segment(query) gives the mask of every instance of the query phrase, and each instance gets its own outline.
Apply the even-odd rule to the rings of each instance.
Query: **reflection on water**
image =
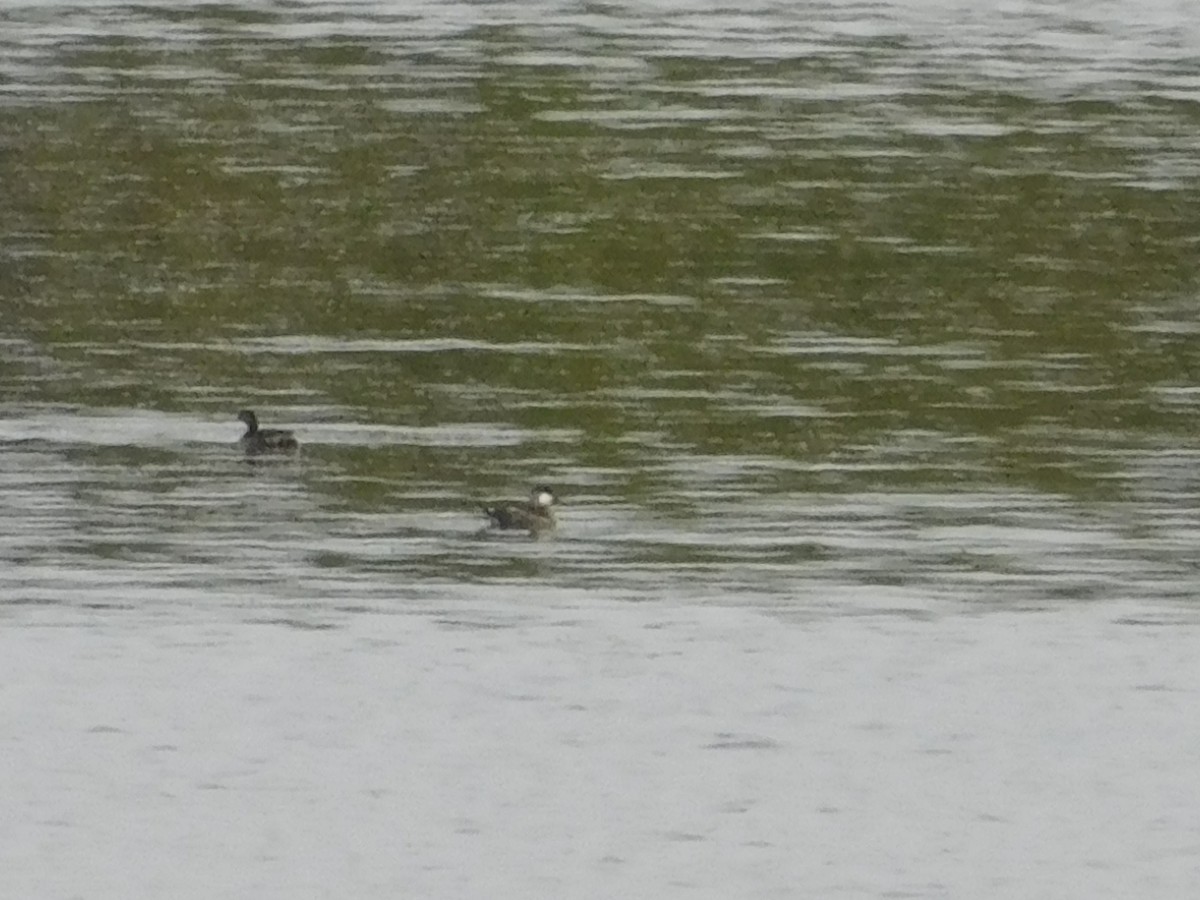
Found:
[[[734,13],[672,5],[434,4],[298,7],[9,7],[0,12],[0,117],[10,192],[1,249],[0,392],[0,592],[12,602],[381,603],[470,592],[481,582],[531,595],[580,589],[628,599],[695,599],[832,611],[1126,597],[1190,597],[1196,580],[1195,303],[1197,26],[1172,6],[1045,4],[1018,14],[947,3],[776,5]],[[553,481],[566,499],[559,536],[535,543],[482,536],[474,500],[537,481]],[[236,456],[234,411],[248,405],[299,433],[306,451],[297,463],[252,467]]]

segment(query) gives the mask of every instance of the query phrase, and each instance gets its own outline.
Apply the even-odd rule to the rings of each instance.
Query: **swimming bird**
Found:
[[[557,499],[553,489],[545,485],[538,485],[532,489],[529,501],[503,502],[481,506],[482,511],[491,520],[490,525],[497,528],[507,530],[524,530],[536,535],[555,529],[556,522],[552,507],[556,503]]]
[[[241,410],[237,418],[248,427],[238,442],[247,456],[256,456],[264,454],[290,454],[298,451],[299,445],[292,431],[277,429],[260,429],[256,414],[250,410]]]

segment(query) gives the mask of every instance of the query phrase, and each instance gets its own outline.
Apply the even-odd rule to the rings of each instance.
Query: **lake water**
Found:
[[[1200,637],[1200,294],[1200,17],[1182,2],[843,3],[544,3],[0,4],[0,740],[4,743],[0,886],[19,897],[1192,897],[1200,878],[1196,638]],[[543,482],[562,496],[558,534],[541,541],[484,532],[477,504]],[[300,458],[251,466],[236,449],[241,408],[298,433]]]

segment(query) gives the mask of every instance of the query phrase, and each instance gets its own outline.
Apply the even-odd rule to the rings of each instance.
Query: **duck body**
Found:
[[[528,501],[504,502],[481,506],[482,511],[489,519],[492,527],[504,530],[522,530],[534,534],[540,534],[555,529],[556,521],[552,507],[556,501],[556,497],[552,489],[542,484],[534,488]]]
[[[293,454],[299,449],[299,445],[292,431],[279,429],[261,429],[254,411],[242,410],[238,415],[238,419],[248,427],[239,440],[239,444],[247,456],[256,456],[270,454]]]

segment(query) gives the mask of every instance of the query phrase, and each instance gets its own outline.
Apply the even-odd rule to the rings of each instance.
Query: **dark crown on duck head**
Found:
[[[553,488],[547,485],[536,485],[532,491],[532,499],[535,506],[544,507],[548,507],[552,505],[556,502],[557,498]]]
[[[246,424],[249,431],[254,433],[258,428],[258,423],[257,418],[254,412],[250,410],[244,409],[239,412],[237,416],[238,420]]]

